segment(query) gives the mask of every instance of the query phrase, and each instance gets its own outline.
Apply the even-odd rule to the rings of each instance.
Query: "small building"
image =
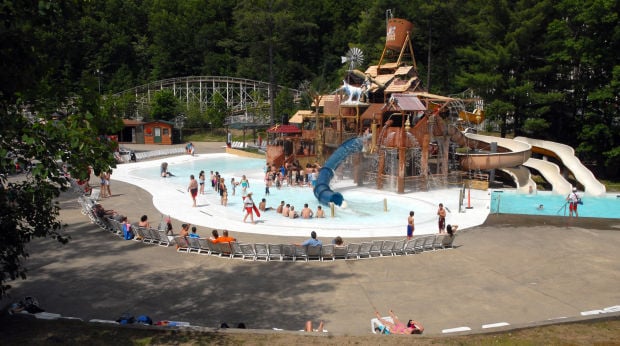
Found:
[[[144,135],[143,128],[144,122],[132,119],[123,119],[124,128],[119,134],[118,138],[120,143],[144,144]]]
[[[172,122],[161,120],[154,120],[156,121],[146,122],[142,125],[144,130],[144,144],[156,144],[169,145],[173,144],[173,133],[174,123]]]

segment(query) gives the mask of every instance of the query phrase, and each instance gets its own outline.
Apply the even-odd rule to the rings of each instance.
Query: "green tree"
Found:
[[[102,110],[97,81],[81,53],[85,47],[72,36],[80,28],[79,19],[83,14],[80,3],[39,1],[14,3],[0,2],[0,17],[7,19],[0,33],[0,120],[3,125],[0,130],[0,296],[4,296],[10,287],[10,280],[25,278],[27,271],[22,261],[29,256],[26,245],[34,238],[51,237],[65,244],[68,240],[62,231],[63,226],[58,218],[59,206],[55,200],[68,185],[67,177],[59,171],[58,162],[63,161],[73,178],[89,179],[89,167],[98,170],[107,170],[114,166],[113,149],[115,144],[107,140],[105,134],[116,133],[122,127],[120,119]],[[22,168],[34,163],[29,175],[16,175],[16,163]],[[58,119],[51,116],[53,112],[67,115]]]
[[[217,128],[222,127],[227,116],[229,112],[224,96],[219,93],[215,93],[212,97],[212,104],[208,107],[207,112],[207,118],[211,128]]]
[[[558,14],[549,25],[545,45],[555,79],[547,86],[563,93],[565,98],[554,110],[558,119],[554,125],[554,136],[571,145],[576,146],[576,151],[582,160],[596,162],[599,167],[604,167],[608,163],[612,166],[618,166],[609,161],[615,154],[619,136],[618,111],[618,65],[617,52],[620,48],[620,30],[619,19],[620,3],[612,0],[593,0],[582,2],[571,0],[558,1],[554,8]]]
[[[250,78],[269,80],[270,123],[275,122],[275,106],[276,84],[288,84],[292,81],[302,79],[303,75],[300,71],[304,71],[303,65],[298,62],[306,50],[305,43],[315,36],[313,32],[318,29],[316,25],[307,21],[302,13],[294,11],[294,4],[289,0],[258,0],[254,1],[243,1],[235,8],[236,28],[242,56],[247,54],[247,58],[240,59],[237,72]]]
[[[181,107],[179,101],[171,90],[162,90],[155,93],[151,102],[150,107],[151,111],[150,118],[158,120],[165,120],[172,121],[180,112]]]
[[[185,108],[185,114],[187,118],[185,126],[189,128],[203,128],[208,122],[206,113],[201,108],[200,104],[196,101],[197,102],[190,102]]]

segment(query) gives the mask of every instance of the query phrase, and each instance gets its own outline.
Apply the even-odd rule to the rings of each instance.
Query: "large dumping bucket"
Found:
[[[387,30],[386,35],[386,48],[392,50],[396,51],[400,51],[404,45],[408,34],[410,34],[413,28],[413,24],[405,19],[393,18],[388,20]]]

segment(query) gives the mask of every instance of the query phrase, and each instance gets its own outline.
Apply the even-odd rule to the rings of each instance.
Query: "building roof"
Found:
[[[125,126],[136,126],[144,124],[144,122],[133,119],[123,119],[123,122]]]
[[[310,110],[299,110],[289,119],[289,123],[302,123],[305,116],[306,117],[314,116],[314,112]]]
[[[425,111],[426,107],[419,99],[416,95],[410,94],[393,94],[388,102],[393,109],[399,109],[403,111]]]
[[[293,133],[300,133],[302,132],[297,126],[289,124],[285,125],[277,124],[267,130],[268,133],[284,133],[288,134]]]

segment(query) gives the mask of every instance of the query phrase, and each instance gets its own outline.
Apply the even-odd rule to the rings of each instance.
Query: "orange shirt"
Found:
[[[236,239],[232,237],[229,237],[221,236],[214,240],[213,239],[213,243],[231,242],[237,241],[236,240]]]

